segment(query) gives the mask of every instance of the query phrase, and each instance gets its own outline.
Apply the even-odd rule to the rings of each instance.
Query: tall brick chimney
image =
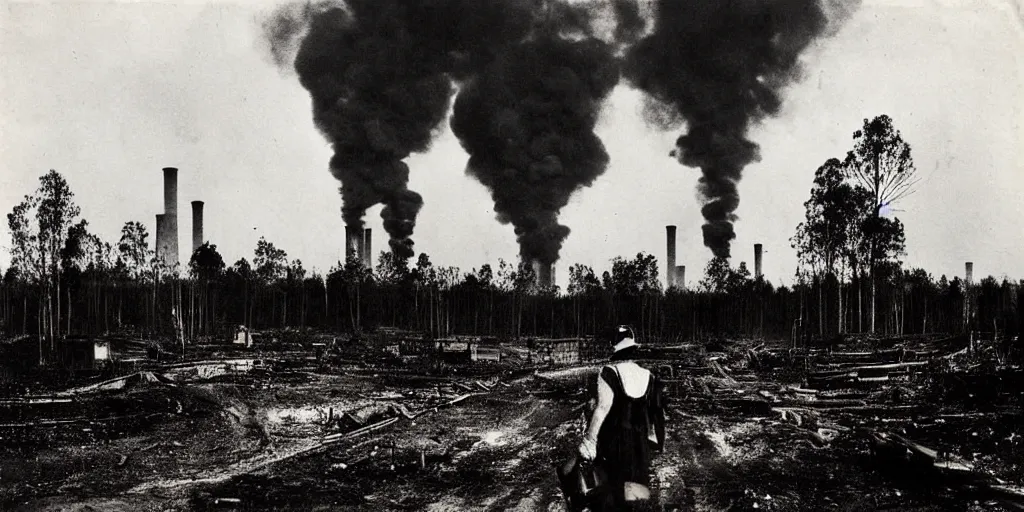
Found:
[[[192,208],[192,254],[204,243],[203,230],[203,209],[204,205],[203,201],[196,200],[191,202]]]
[[[346,241],[345,256],[345,261],[347,261],[349,257],[353,257],[359,261],[363,260],[363,229],[347,226],[345,228]]]
[[[166,167],[162,169],[164,180],[164,211],[162,237],[158,235],[158,247],[162,247],[162,253],[158,253],[169,266],[176,266],[179,262],[178,231],[177,200],[177,183],[178,169],[174,167]]]
[[[755,279],[760,279],[762,276],[762,244],[758,243],[754,245],[755,264]]]
[[[368,269],[372,270],[373,268],[372,236],[372,229],[368,228],[364,229],[363,242],[363,255],[362,259],[364,264]]]
[[[535,282],[539,288],[547,288],[552,286],[553,270],[553,264],[546,264],[535,260],[532,263],[536,278]]]
[[[676,277],[675,273],[676,267],[676,226],[672,225],[666,226],[667,257],[665,266],[666,272],[666,285],[668,289],[676,285]]]

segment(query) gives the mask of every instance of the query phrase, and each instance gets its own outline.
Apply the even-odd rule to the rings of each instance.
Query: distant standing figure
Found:
[[[629,326],[617,326],[612,337],[614,351],[610,364],[602,368],[597,380],[597,401],[584,437],[578,448],[581,459],[591,461],[602,470],[607,480],[601,504],[590,508],[593,510],[657,510],[657,505],[650,492],[650,466],[652,450],[661,450],[664,445],[664,402],[662,384],[657,377],[634,361],[639,347]]]

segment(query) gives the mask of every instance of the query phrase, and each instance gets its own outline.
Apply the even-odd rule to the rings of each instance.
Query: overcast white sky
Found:
[[[312,125],[309,96],[293,76],[279,72],[270,62],[260,39],[259,20],[274,4],[174,2],[4,2],[0,18],[0,209],[5,215],[50,167],[65,175],[92,230],[113,243],[126,220],[144,221],[155,242],[155,214],[162,212],[162,166],[179,166],[179,242],[184,260],[191,245],[190,200],[206,201],[205,237],[217,245],[229,264],[251,254],[260,235],[322,272],[336,261],[344,245],[338,185],[326,169],[331,150]],[[773,283],[791,283],[797,259],[788,242],[801,218],[814,170],[828,158],[844,156],[863,118],[888,113],[911,146],[923,180],[916,194],[896,207],[907,231],[907,263],[940,275],[963,275],[964,261],[974,261],[975,274],[1024,278],[1024,122],[1024,9],[1017,0],[866,1],[836,37],[822,41],[806,55],[806,79],[786,91],[783,113],[753,130],[751,138],[762,146],[762,162],[749,166],[740,185],[741,203],[732,260],[752,262],[752,244],[764,243],[764,273]],[[648,252],[665,261],[665,224],[678,224],[678,263],[687,265],[687,282],[695,284],[710,254],[701,241],[699,202],[694,188],[700,171],[682,167],[667,156],[677,135],[647,128],[639,117],[640,95],[621,86],[613,93],[598,130],[611,155],[611,165],[594,186],[577,193],[561,217],[572,229],[557,267],[557,279],[564,287],[569,263],[582,262],[602,271],[614,256]],[[496,222],[486,188],[464,174],[466,156],[447,126],[428,154],[411,157],[411,188],[425,196],[414,239],[435,263],[468,269],[517,257],[513,228]],[[378,207],[367,213],[376,251],[386,247]],[[6,217],[0,230],[0,268],[9,265]]]

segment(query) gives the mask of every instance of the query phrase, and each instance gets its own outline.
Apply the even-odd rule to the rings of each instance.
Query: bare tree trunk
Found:
[[[39,360],[40,366],[45,365],[45,358],[44,353],[45,349],[44,340],[44,309],[43,305],[44,303],[42,297],[40,297],[39,304],[39,313],[37,317],[38,336],[39,346]]]
[[[823,284],[820,279],[815,279],[819,282],[817,283],[818,299],[818,318],[819,336],[824,337],[824,312],[822,292]]]
[[[210,306],[209,315],[206,321],[206,328],[205,333],[208,335],[216,335],[215,331],[217,315],[217,290],[213,289],[212,294],[208,291],[207,295],[212,297],[212,299],[208,299]]]
[[[157,277],[154,273],[153,280],[153,284],[151,297],[150,312],[150,333],[152,336],[155,332],[156,327],[155,325],[157,320],[156,317],[156,305],[157,283]]]
[[[913,298],[911,297],[909,298],[909,307],[908,304],[907,291],[904,291],[901,297],[901,334],[907,334],[907,327],[908,323],[906,317],[906,313],[909,308],[913,312]]]
[[[922,334],[927,334],[927,321],[928,317],[927,308],[928,303],[927,301],[927,297],[925,297],[923,305],[923,309],[924,311],[922,321]]]
[[[60,333],[59,330],[60,326],[61,300],[61,293],[60,278],[55,266],[54,268],[54,277],[56,292],[56,308],[54,311],[53,325],[56,330],[55,334],[59,337]]]
[[[843,274],[841,269],[837,277],[837,334],[844,334],[844,322],[843,299]]]
[[[870,333],[875,333],[876,325],[875,327],[876,315],[876,287],[874,269],[874,263],[872,266],[870,273]]]
[[[550,335],[553,339],[555,336],[555,320],[554,303],[552,303],[550,309]]]
[[[249,282],[247,278],[244,283],[243,296],[243,316],[242,323],[246,326],[250,326],[249,317]]]
[[[415,289],[414,296],[414,313],[415,323],[416,329],[420,329],[421,321],[420,323],[419,300],[419,285],[417,284]]]
[[[205,314],[208,306],[207,301],[208,285],[204,282],[202,287],[196,286],[195,294],[197,295],[196,304],[195,332],[193,334],[193,339],[203,335],[205,330]],[[198,281],[196,281],[195,285],[199,285]]]
[[[178,318],[178,327],[183,357],[185,353],[185,345],[186,341],[183,321],[184,307],[182,285],[182,281],[179,279],[176,287],[177,291],[177,298],[179,315]]]
[[[47,291],[47,330],[50,341],[50,347],[51,353],[56,353],[56,335],[55,328],[56,330],[55,322],[57,321],[57,317],[54,311],[53,289],[49,288]]]
[[[858,279],[858,332],[862,333],[864,332],[863,325],[863,274]]]
[[[795,337],[794,338],[794,346],[796,346],[796,340],[802,338],[802,334],[804,323],[804,308],[805,310],[804,291],[802,286],[799,296],[800,301],[799,306],[799,320],[798,329]]]
[[[355,331],[356,327],[356,321],[354,313],[354,302],[352,299],[353,294],[351,289],[351,285],[349,285],[348,296],[348,306],[350,321],[351,330]]]
[[[210,299],[210,286],[208,280],[203,283],[204,285],[201,291],[200,298],[199,335],[202,336],[208,336],[210,332],[211,317],[213,313],[213,305]]]
[[[103,290],[103,311],[104,333],[110,333],[109,322],[109,293],[105,290]]]
[[[572,300],[573,306],[574,319],[575,329],[575,333],[577,337],[581,335],[582,331],[581,321],[580,316],[580,309],[579,300],[578,296],[574,296]]]
[[[869,251],[870,297],[870,333],[875,334],[876,310],[876,268],[877,264],[875,252],[875,241],[873,237],[869,245]],[[874,156],[874,190],[875,198],[873,212],[874,217],[878,219],[880,215],[881,201],[881,175],[879,157],[877,150]]]
[[[188,335],[189,339],[195,340],[196,324],[197,317],[196,310],[196,279],[189,280],[189,297],[190,301],[189,306]]]
[[[515,316],[515,331],[516,338],[520,338],[521,336],[522,314],[523,304],[523,299],[521,296],[517,302],[516,300],[516,295],[519,295],[514,293],[513,298],[513,309]]]

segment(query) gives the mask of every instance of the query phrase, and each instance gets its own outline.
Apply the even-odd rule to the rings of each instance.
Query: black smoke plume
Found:
[[[499,222],[514,224],[522,259],[550,264],[557,260],[563,242],[571,230],[558,222],[558,216],[573,192],[592,183],[604,171],[609,159],[602,143],[593,131],[598,119],[601,103],[618,81],[619,73],[612,46],[578,31],[587,27],[586,13],[579,11],[567,18],[556,12],[546,23],[555,23],[556,27],[546,26],[528,40],[501,53],[497,59],[464,85],[455,102],[451,126],[470,158],[466,171],[490,189]],[[570,30],[577,37],[561,37],[558,31]],[[563,19],[574,20],[570,27],[562,23]]]
[[[699,190],[705,199],[703,235],[705,244],[718,257],[730,257],[730,242],[735,238],[733,223],[739,202],[737,184],[746,165],[759,159],[758,146],[746,138],[750,125],[778,112],[781,104],[780,91],[799,75],[799,55],[826,29],[826,7],[816,0],[660,0],[655,5],[654,32],[639,40],[627,55],[624,72],[629,82],[652,97],[655,108],[653,117],[686,121],[686,133],[679,137],[673,155],[684,165],[702,169]]]
[[[422,202],[421,196],[407,187],[409,167],[402,161],[412,153],[427,151],[441,121],[448,112],[453,91],[452,79],[466,76],[491,61],[502,47],[523,38],[532,24],[533,1],[526,0],[480,1],[474,0],[351,0],[282,7],[264,26],[274,60],[283,65],[294,54],[294,67],[301,83],[311,94],[314,120],[334,149],[329,169],[341,183],[342,214],[347,226],[362,228],[365,209],[383,203],[382,215],[393,253],[403,257],[413,256],[411,237]]]
[[[611,4],[616,20],[616,26],[614,34],[614,40],[620,43],[629,44],[635,42],[640,36],[645,28],[646,24],[640,13],[640,7],[636,0],[611,0]]]

